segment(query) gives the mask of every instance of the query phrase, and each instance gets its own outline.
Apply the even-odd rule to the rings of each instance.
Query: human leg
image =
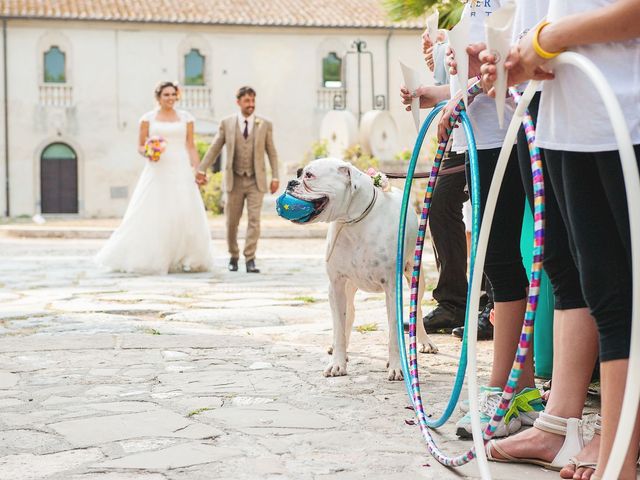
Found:
[[[248,220],[247,230],[243,254],[247,262],[255,259],[256,252],[260,233],[260,220],[264,194],[258,190],[255,180],[249,179],[246,189]]]

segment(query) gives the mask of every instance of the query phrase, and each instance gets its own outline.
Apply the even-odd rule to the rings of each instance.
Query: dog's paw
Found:
[[[434,354],[438,353],[438,348],[433,342],[429,341],[427,344],[421,343],[419,347],[419,352],[422,353],[427,353]]]
[[[346,361],[344,362],[330,362],[326,368],[323,373],[325,377],[334,377],[347,375]]]
[[[401,381],[404,379],[402,371],[400,367],[399,366],[396,368],[389,368],[388,371],[388,380],[391,381]]]

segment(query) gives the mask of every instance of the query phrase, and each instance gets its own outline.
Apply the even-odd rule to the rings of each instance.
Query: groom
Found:
[[[230,271],[238,271],[239,249],[237,239],[238,227],[246,200],[248,215],[248,224],[243,254],[246,261],[246,270],[250,273],[260,273],[255,264],[255,257],[260,231],[260,216],[264,195],[267,190],[267,183],[265,163],[265,150],[269,159],[272,179],[269,188],[271,194],[275,193],[279,187],[277,153],[273,143],[272,122],[254,114],[256,93],[251,87],[245,86],[238,90],[236,97],[240,112],[222,120],[218,133],[199,166],[195,179],[200,186],[207,182],[206,172],[221,152],[222,147],[226,144],[226,163],[224,167],[224,187],[227,197],[225,208],[227,231],[227,240],[230,258],[228,267]]]

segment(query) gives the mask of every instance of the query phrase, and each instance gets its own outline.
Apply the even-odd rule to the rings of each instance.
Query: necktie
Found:
[[[244,128],[243,136],[245,140],[248,138],[248,122],[246,119],[244,122],[245,125]]]

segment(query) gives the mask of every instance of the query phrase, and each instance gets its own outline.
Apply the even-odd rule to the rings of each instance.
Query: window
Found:
[[[44,53],[44,83],[66,83],[65,58],[65,53],[61,51],[59,47],[53,45],[49,50]]]
[[[342,61],[335,52],[330,52],[327,56],[323,58],[322,63],[323,86],[330,88],[342,88]]]
[[[61,143],[54,143],[46,147],[42,154],[42,158],[45,160],[76,159],[76,155],[74,151],[68,145]]]
[[[197,86],[201,86],[205,85],[204,72],[204,68],[205,58],[198,49],[191,49],[188,54],[185,55],[185,85]]]

